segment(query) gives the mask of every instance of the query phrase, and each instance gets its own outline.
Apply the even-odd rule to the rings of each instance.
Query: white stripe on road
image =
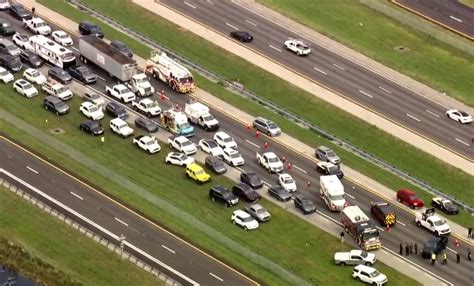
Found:
[[[421,270],[416,267],[410,264],[409,263],[409,267],[410,267],[415,270],[415,271],[420,272],[420,271]],[[432,277],[433,279],[434,281],[435,279],[435,278],[429,275],[428,276],[428,277]]]
[[[78,195],[73,192],[70,192],[70,194],[81,200],[83,200],[83,198],[82,197]]]
[[[419,122],[421,122],[421,120],[409,114],[406,114],[406,116]]]
[[[397,223],[401,224],[402,226],[406,226],[406,224],[398,220],[397,219]]]
[[[355,200],[355,197],[347,193],[346,192],[346,196],[347,196]]]
[[[175,251],[171,249],[164,245],[161,245],[162,247],[163,248],[174,254],[177,253]]]
[[[383,232],[386,231],[384,229],[378,226],[376,226],[376,228]]]
[[[460,19],[450,15],[449,17],[452,19],[461,23],[464,22]]]
[[[361,90],[358,90],[359,92],[369,97],[369,98],[373,98],[373,96]]]
[[[292,165],[293,167],[297,169],[306,174],[308,173],[308,172],[301,168],[295,165]]]
[[[392,92],[388,90],[383,87],[380,87],[379,85],[379,89],[381,89],[381,90],[386,92],[390,94],[392,93]]]
[[[79,49],[76,48],[72,46],[70,47],[68,47],[78,52],[80,52]]]
[[[260,146],[252,142],[247,139],[245,139],[246,142],[257,148],[260,148]]]
[[[314,66],[314,70],[315,70],[325,75],[327,75],[327,73],[315,67]]]
[[[467,143],[460,139],[456,138],[454,138],[455,140],[463,144],[468,147],[471,145]]]
[[[102,81],[106,81],[106,79],[100,76],[96,75],[97,77],[98,78],[102,80]]]
[[[426,112],[434,116],[439,118],[440,116],[437,114],[429,110],[425,110]]]
[[[341,70],[345,71],[345,68],[342,67],[334,63],[332,65],[339,69],[341,69]]]
[[[283,51],[282,50],[272,45],[269,45],[269,47],[279,52]]]
[[[212,1],[208,0],[205,1],[211,5],[215,5]]]
[[[235,30],[240,30],[238,28],[231,24],[226,22],[225,24],[230,27],[234,29]]]
[[[214,274],[210,272],[209,273],[210,275],[222,282],[225,281],[223,279]]]
[[[184,4],[194,9],[196,9],[196,6],[192,5],[193,4],[188,3],[185,1],[184,0]]]
[[[447,249],[454,253],[456,253],[458,252],[448,247],[445,248]]]
[[[263,180],[262,179],[263,184],[268,185],[266,186],[271,187],[271,186],[272,185],[267,182]]]
[[[247,22],[247,23],[252,25],[256,27],[259,26],[257,24],[251,21],[246,19],[245,22]]]
[[[27,169],[36,174],[39,174],[39,172],[28,166],[26,166]]]
[[[126,226],[128,226],[128,224],[121,220],[115,217],[114,218],[115,220],[121,223]]]

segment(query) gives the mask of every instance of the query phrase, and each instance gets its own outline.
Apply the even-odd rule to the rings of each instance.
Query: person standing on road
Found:
[[[470,261],[471,261],[471,252],[469,248],[468,249],[467,260]]]
[[[409,245],[410,244],[406,243],[405,248],[405,255],[408,256],[409,254]]]
[[[414,251],[415,255],[417,255],[418,249],[417,243],[415,241],[414,247]]]
[[[443,259],[442,263],[443,265],[447,265],[447,254],[445,251],[443,255]]]
[[[403,242],[401,242],[399,246],[399,254],[402,255],[403,255]]]
[[[473,238],[472,229],[473,231],[472,227],[469,227],[468,230],[468,238]]]
[[[344,243],[344,235],[345,237],[344,231],[341,231],[340,236],[341,243]]]
[[[458,252],[456,252],[456,260],[459,265],[460,262],[460,253]]]
[[[35,7],[33,6],[31,10],[32,12],[33,17],[35,14]]]
[[[412,254],[413,254],[413,249],[414,247],[413,242],[410,242],[409,249],[409,253]]]
[[[431,263],[434,267],[436,259],[436,255],[433,251],[432,253],[431,256]]]

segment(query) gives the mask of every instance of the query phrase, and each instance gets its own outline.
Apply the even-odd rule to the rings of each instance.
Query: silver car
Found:
[[[254,128],[259,131],[273,137],[281,134],[281,130],[273,121],[266,119],[262,117],[258,117],[254,120],[253,124],[253,128]]]
[[[323,161],[329,162],[333,164],[338,165],[341,161],[339,156],[337,156],[335,152],[329,148],[325,146],[321,146],[317,148],[315,152],[316,157]]]
[[[245,207],[245,211],[260,222],[263,222],[268,221],[271,219],[271,215],[264,207],[259,204],[253,204]]]
[[[2,38],[4,39],[0,39],[0,51],[4,52],[10,54],[8,55],[16,56],[20,55],[21,51],[22,50],[12,42],[10,40],[6,39]]]

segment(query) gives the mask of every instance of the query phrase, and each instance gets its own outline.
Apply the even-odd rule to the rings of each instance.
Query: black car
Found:
[[[289,192],[282,187],[278,185],[274,186],[272,186],[268,188],[268,191],[269,195],[275,198],[280,201],[285,202],[291,200],[291,196]]]
[[[232,38],[233,38],[239,41],[244,42],[252,42],[253,38],[253,36],[249,33],[245,31],[232,31],[230,34]]]
[[[212,201],[217,202],[224,204],[228,207],[230,207],[238,204],[238,198],[231,192],[226,188],[222,186],[215,186],[211,188],[209,192],[209,196]]]
[[[95,136],[100,135],[104,133],[104,130],[100,122],[100,121],[91,120],[87,120],[83,122],[82,122],[79,127],[81,131],[85,132],[86,133],[91,134]]]
[[[9,55],[0,55],[0,66],[2,66],[4,67],[13,73],[17,72],[17,71],[21,70],[22,66],[21,61],[16,57]]]
[[[233,186],[232,191],[233,194],[245,200],[245,201],[253,203],[261,199],[261,195],[245,183],[237,183],[237,184]]]
[[[99,26],[90,22],[85,21],[81,21],[79,24],[79,31],[81,35],[92,35],[97,37],[101,39],[104,38],[104,34]]]
[[[71,67],[67,70],[72,77],[85,84],[92,84],[96,82],[97,80],[97,75],[91,72],[89,68],[85,66],[74,66],[76,67]]]
[[[129,115],[128,114],[125,108],[121,105],[113,101],[110,101],[106,106],[106,112],[113,117],[117,117],[123,119],[128,118]],[[136,118],[138,119],[134,122],[136,123],[139,118]]]
[[[241,183],[242,182],[243,182],[251,186],[252,188],[257,189],[262,187],[263,186],[263,182],[259,176],[254,172],[246,171],[248,172],[242,172],[240,176]]]
[[[316,212],[316,206],[314,202],[302,194],[298,194],[294,196],[294,204],[296,208],[300,209],[303,213],[304,214],[309,214],[315,212]]]
[[[22,50],[20,57],[21,61],[28,64],[32,67],[36,68],[41,66],[43,63],[43,61],[39,56],[32,52],[28,50]]]
[[[63,69],[58,67],[53,67],[48,70],[48,75],[52,78],[62,83],[63,84],[67,84],[71,82],[72,80],[72,76]]]
[[[447,214],[454,215],[459,213],[458,207],[450,200],[447,199],[442,197],[434,197],[432,200],[432,206],[441,210],[445,213]]]
[[[18,4],[12,4],[10,7],[9,11],[12,16],[17,19],[21,21],[24,19],[31,19],[32,17],[30,13],[22,6]]]
[[[116,49],[121,53],[128,57],[132,58],[133,57],[133,53],[124,43],[120,41],[114,40],[115,41],[111,41],[110,45]]]
[[[226,172],[228,170],[227,169],[222,159],[217,156],[209,155],[208,155],[205,160],[205,165],[215,173],[218,174],[222,174]]]
[[[15,32],[15,30],[11,24],[7,21],[3,19],[0,19],[0,33],[4,36],[9,36],[14,34]]]
[[[448,241],[448,237],[433,237],[426,241],[422,249],[422,257],[425,258],[431,258],[431,254],[434,253],[437,255],[442,252],[446,248]]]
[[[339,165],[335,165],[331,163],[322,161],[318,163],[316,167],[317,171],[323,175],[335,175],[340,179],[344,178],[344,174],[340,168]]]
[[[69,106],[60,99],[54,96],[49,95],[44,98],[43,103],[44,108],[56,114],[56,115],[60,115],[67,114],[69,111]]]

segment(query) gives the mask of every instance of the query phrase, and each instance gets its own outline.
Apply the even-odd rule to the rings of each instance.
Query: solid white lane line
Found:
[[[205,1],[211,5],[215,5],[212,1],[208,0]]]
[[[283,51],[282,50],[270,44],[269,47],[279,52]]]
[[[101,79],[102,81],[106,81],[105,78],[102,77],[97,75],[97,78]]]
[[[464,22],[460,19],[450,15],[449,17],[452,19],[461,23]]]
[[[406,116],[419,122],[421,122],[421,120],[407,113]]]
[[[308,172],[301,168],[295,165],[292,165],[293,167],[297,169],[306,174],[308,173]]]
[[[252,25],[256,27],[259,26],[257,24],[251,21],[246,19],[245,22],[247,22],[247,23]]]
[[[222,282],[225,281],[223,279],[214,274],[210,272],[209,273],[210,275]]]
[[[241,172],[243,172],[245,171],[241,168],[237,166],[234,167]]]
[[[246,142],[257,148],[260,148],[260,146],[252,142],[247,139],[245,139]]]
[[[263,184],[267,185],[269,187],[272,185],[267,182],[263,180],[262,179]]]
[[[420,272],[420,271],[421,270],[416,267],[410,264],[409,263],[409,267],[410,267],[415,270],[415,271]],[[428,276],[431,277],[431,275]],[[433,279],[435,279],[434,276]]]
[[[386,231],[384,229],[378,226],[376,226],[376,228],[383,232]]]
[[[345,71],[345,68],[338,65],[334,63],[332,65],[336,67],[337,68],[341,69],[341,70]]]
[[[235,30],[240,30],[238,28],[231,24],[226,22],[225,24],[230,27],[234,29]]]
[[[392,92],[388,90],[383,87],[380,87],[379,85],[379,89],[381,89],[381,90],[390,94],[392,93]]]
[[[369,94],[364,91],[360,90],[358,90],[360,93],[365,95],[370,98],[373,98],[373,96]]]
[[[184,4],[194,9],[196,9],[196,6],[193,5],[185,1],[184,0]]]
[[[401,224],[402,226],[406,226],[406,224],[398,220],[397,219],[397,223]]]
[[[314,66],[314,70],[315,70],[325,75],[327,75],[327,73],[315,67]]]
[[[119,219],[115,217],[114,218],[115,220],[121,223],[126,226],[128,226],[128,224]]]
[[[175,251],[171,249],[164,245],[161,245],[162,247],[163,248],[174,254],[177,253]]]
[[[70,192],[70,194],[81,200],[83,200],[83,198],[82,197],[78,195],[73,192]]]
[[[76,48],[72,46],[70,47],[68,47],[78,52],[80,52],[79,49]]]
[[[456,138],[454,138],[455,140],[463,144],[468,147],[471,145],[467,143],[460,139]]]
[[[36,174],[39,174],[39,172],[28,166],[26,166],[27,169]]]
[[[454,253],[456,253],[458,252],[448,247],[445,248],[447,249]]]
[[[347,193],[346,192],[346,196],[347,196],[355,200],[355,197]]]
[[[426,112],[434,116],[439,118],[440,116],[437,114],[429,110],[425,110]]]

